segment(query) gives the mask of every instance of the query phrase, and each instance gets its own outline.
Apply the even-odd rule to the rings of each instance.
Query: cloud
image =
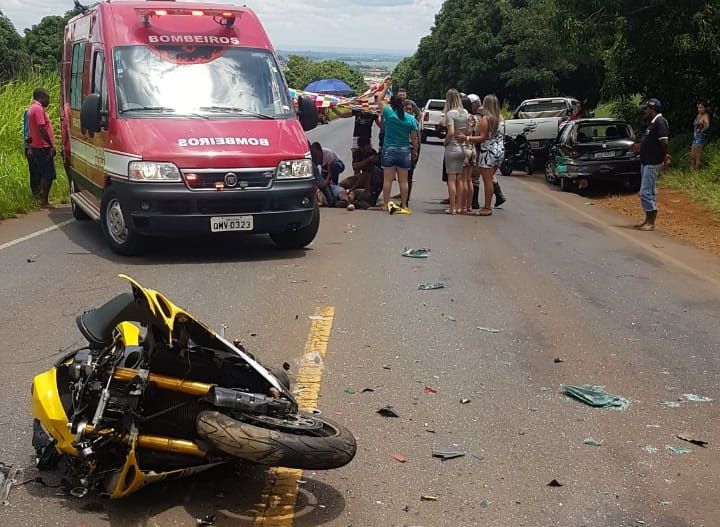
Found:
[[[406,51],[415,49],[420,38],[428,33],[437,12],[442,4],[442,0],[247,0],[247,5],[256,11],[275,46],[339,48],[371,48]],[[9,17],[20,32],[38,22],[46,15],[61,15],[72,7],[71,0],[37,0],[32,2],[32,8],[26,0],[2,0],[2,12]],[[236,0],[239,5],[243,0]]]

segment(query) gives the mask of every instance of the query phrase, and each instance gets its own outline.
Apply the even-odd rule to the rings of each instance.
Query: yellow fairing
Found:
[[[172,333],[176,318],[181,316],[185,318],[191,319],[204,328],[209,334],[214,335],[214,331],[207,327],[184,310],[176,306],[162,294],[154,290],[145,288],[132,278],[120,273],[119,277],[128,280],[132,285],[134,289],[142,293],[147,300],[151,312],[167,326],[169,331],[169,343],[172,343]]]
[[[56,450],[73,455],[77,455],[77,451],[72,445],[74,437],[68,427],[68,418],[61,403],[57,386],[56,367],[34,377],[31,393],[31,406],[33,416],[40,421],[47,431],[57,441]]]
[[[135,346],[139,345],[140,339],[140,329],[132,323],[128,322],[122,322],[116,327],[122,336],[123,341],[126,346]]]

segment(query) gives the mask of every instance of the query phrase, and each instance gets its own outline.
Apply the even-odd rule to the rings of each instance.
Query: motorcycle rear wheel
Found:
[[[354,458],[356,451],[356,440],[349,430],[338,424],[311,414],[300,412],[298,420],[284,424],[281,420],[253,418],[253,423],[238,420],[217,411],[201,411],[198,416],[196,425],[199,436],[218,450],[235,458],[254,464],[311,470],[321,470],[337,468],[346,465]]]

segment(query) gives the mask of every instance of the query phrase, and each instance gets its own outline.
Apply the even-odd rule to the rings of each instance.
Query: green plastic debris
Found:
[[[402,256],[413,258],[428,258],[430,254],[430,249],[426,248],[406,248],[402,251]]]
[[[602,441],[599,441],[591,437],[589,437],[584,439],[584,444],[592,446],[599,447],[603,444]]]
[[[630,404],[628,400],[620,396],[609,393],[605,391],[603,386],[589,385],[576,386],[566,385],[561,385],[561,391],[567,395],[593,407],[607,407],[622,410],[627,409]]]
[[[348,395],[352,395],[356,394],[356,390],[352,388],[346,388],[344,391],[344,393]]]
[[[666,445],[666,449],[672,454],[677,455],[687,454],[687,453],[691,452],[691,449],[685,447],[670,445]]]
[[[442,289],[446,286],[444,282],[434,282],[432,283],[425,283],[419,284],[418,289],[419,290],[429,290]]]

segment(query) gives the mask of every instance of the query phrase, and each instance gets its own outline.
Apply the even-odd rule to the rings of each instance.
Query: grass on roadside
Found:
[[[691,171],[689,161],[689,154],[690,136],[679,136],[671,140],[670,149],[673,160],[673,168],[665,173],[660,181],[661,186],[687,193],[696,201],[700,203],[710,212],[720,218],[720,141],[712,142],[705,146],[703,153],[703,164],[700,171]]]
[[[56,136],[56,143],[60,152],[59,96],[59,78],[57,74],[53,74],[13,80],[0,86],[0,220],[37,209],[37,204],[30,193],[28,167],[23,148],[22,130],[23,126],[23,113],[32,100],[32,90],[37,87],[43,87],[50,92],[51,104],[48,110]],[[56,202],[67,202],[69,186],[61,160],[58,154],[56,163],[57,177],[51,193],[51,201]]]

